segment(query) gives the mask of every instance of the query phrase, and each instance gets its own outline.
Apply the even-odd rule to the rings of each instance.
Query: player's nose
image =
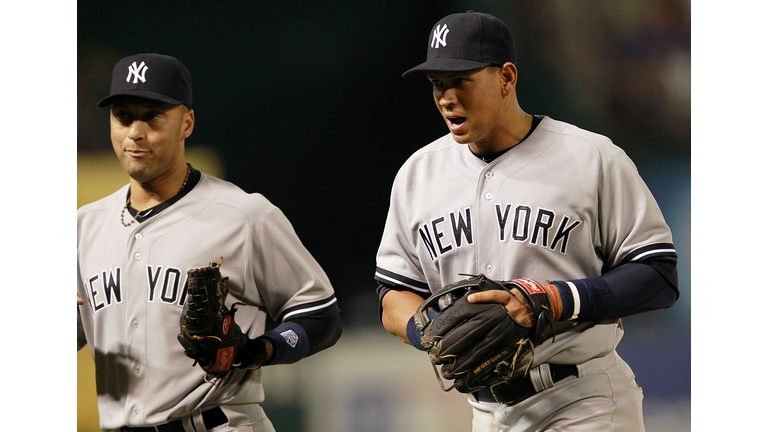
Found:
[[[146,124],[143,122],[137,120],[137,121],[132,122],[128,129],[127,137],[134,141],[142,139],[145,135],[146,131]]]
[[[449,88],[435,93],[435,96],[439,106],[444,108],[448,108],[453,105],[457,103],[456,92]]]

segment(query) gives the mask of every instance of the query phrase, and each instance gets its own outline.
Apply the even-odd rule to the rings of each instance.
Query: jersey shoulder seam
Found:
[[[450,150],[453,145],[460,145],[450,140],[450,134],[447,134],[420,148],[414,152],[410,156],[403,165],[408,164],[411,160],[415,160],[432,154]]]
[[[100,211],[108,209],[117,204],[124,204],[124,199],[128,185],[126,184],[114,192],[104,197],[86,204],[77,209],[78,216],[95,211]]]

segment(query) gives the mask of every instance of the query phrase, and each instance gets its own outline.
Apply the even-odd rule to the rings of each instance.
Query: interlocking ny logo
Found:
[[[435,48],[439,48],[440,45],[446,46],[446,37],[450,30],[447,29],[447,24],[444,24],[441,29],[439,25],[434,29],[432,42],[431,43],[431,47]]]
[[[129,82],[133,75],[133,84],[136,84],[140,79],[143,83],[146,82],[145,75],[148,68],[143,61],[137,66],[135,60],[132,65],[129,65],[128,71],[128,75],[125,82]]]

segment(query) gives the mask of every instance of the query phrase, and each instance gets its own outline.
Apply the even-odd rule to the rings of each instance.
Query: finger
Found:
[[[503,290],[489,290],[471,294],[467,298],[468,302],[473,303],[488,303],[492,302],[502,304],[506,308],[516,321],[526,326],[531,326],[533,322],[533,315],[530,307],[524,299],[521,293],[515,288],[511,293]]]
[[[501,290],[489,290],[471,294],[467,299],[469,303],[488,303],[493,302],[501,304],[505,304],[512,300],[513,298],[509,292]]]
[[[84,304],[84,300],[79,296],[79,292],[77,295],[77,303],[78,305],[82,305]]]

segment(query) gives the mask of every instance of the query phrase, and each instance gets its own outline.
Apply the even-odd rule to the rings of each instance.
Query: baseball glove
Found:
[[[229,310],[224,303],[228,294],[227,277],[222,278],[219,270],[224,258],[219,263],[211,262],[208,267],[191,269],[187,271],[186,300],[180,319],[180,333],[177,338],[185,350],[185,354],[191,358],[207,372],[206,380],[212,377],[222,377],[232,368],[239,349],[245,345],[247,338],[234,320],[236,304]]]
[[[481,274],[446,286],[426,299],[414,315],[414,321],[421,334],[421,344],[426,348],[441,387],[445,392],[455,388],[460,392],[467,393],[509,380],[519,361],[534,349],[535,345],[554,335],[547,293],[537,282],[527,279],[519,279],[511,281],[494,281]],[[530,328],[516,321],[503,305],[496,303],[469,303],[467,298],[470,294],[489,290],[503,290],[522,298],[532,310],[534,323]],[[455,381],[453,385],[446,389],[437,371],[437,365],[441,365],[442,378]],[[432,320],[427,312],[431,308],[441,313]]]

